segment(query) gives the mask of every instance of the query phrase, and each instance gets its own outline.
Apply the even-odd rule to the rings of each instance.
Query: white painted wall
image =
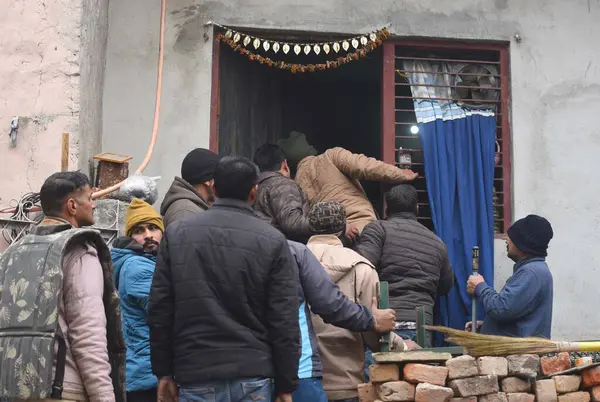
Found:
[[[556,234],[550,248],[549,263],[555,279],[554,336],[558,338],[587,339],[600,337],[600,315],[596,314],[599,230],[600,212],[595,202],[600,196],[596,167],[600,152],[600,24],[600,0],[563,1],[481,0],[402,0],[391,2],[373,2],[361,0],[303,1],[302,5],[290,0],[225,0],[217,1],[169,0],[163,112],[158,150],[148,170],[152,174],[163,174],[160,190],[164,192],[186,152],[194,146],[208,146],[211,72],[211,43],[203,41],[204,23],[211,20],[230,25],[280,29],[315,30],[350,33],[371,31],[389,23],[394,35],[442,38],[483,39],[511,41],[513,175],[514,217],[535,213],[545,216],[552,222]],[[158,29],[158,0],[111,1],[106,85],[104,103],[104,150],[134,155],[134,165],[141,161],[150,135]],[[506,259],[503,241],[496,242],[496,282],[500,285],[510,273],[512,264]],[[520,44],[512,39],[517,32],[524,39]]]

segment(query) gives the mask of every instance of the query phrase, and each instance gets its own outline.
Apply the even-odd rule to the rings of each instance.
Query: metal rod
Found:
[[[479,267],[479,248],[475,245],[472,250],[472,265],[473,275],[478,275]],[[477,332],[477,301],[475,295],[472,298],[472,332],[475,333]]]
[[[396,56],[396,59],[403,60],[429,61],[447,62],[451,63],[482,64],[488,64],[499,65],[501,61],[491,61],[469,60],[452,59],[434,58],[412,57],[408,57]]]
[[[401,69],[397,69],[396,72],[401,73],[399,72],[406,73],[419,73],[439,75],[453,75],[468,76],[491,77],[496,77],[500,79],[502,75],[496,74],[489,74],[467,73],[460,73],[441,72],[427,71],[409,70]]]
[[[501,87],[485,87],[485,88],[470,86],[449,85],[433,84],[426,84],[404,83],[400,83],[396,82],[395,85],[400,86],[409,86],[414,87],[412,86],[423,87],[428,87],[451,88],[456,88],[475,89],[494,90],[501,91]]]
[[[389,309],[389,286],[388,282],[382,281],[377,284],[377,292],[379,309]],[[391,335],[389,332],[382,335],[379,341],[380,345],[380,352],[389,352],[391,348]]]
[[[473,99],[451,98],[446,98],[428,97],[424,97],[402,96],[397,96],[394,98],[399,99],[418,99],[436,101],[442,100],[449,101],[460,101],[476,103],[498,103],[498,104],[502,101],[498,100],[477,100]]]

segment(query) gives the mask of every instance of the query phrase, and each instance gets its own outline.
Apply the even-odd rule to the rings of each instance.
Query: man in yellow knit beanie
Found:
[[[121,237],[114,242],[111,252],[114,265],[114,279],[121,301],[123,332],[127,350],[126,359],[126,377],[127,399],[134,402],[141,401],[150,401],[155,402],[157,398],[157,378],[152,374],[150,358],[149,329],[147,325],[147,304],[155,267],[158,248],[163,236],[164,226],[162,218],[149,204],[139,199],[133,199],[126,213],[125,237]]]

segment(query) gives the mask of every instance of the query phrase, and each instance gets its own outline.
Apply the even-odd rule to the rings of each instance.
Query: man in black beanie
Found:
[[[163,217],[165,227],[176,221],[196,214],[199,212],[207,210],[214,201],[214,196],[212,188],[215,170],[220,158],[217,154],[209,150],[201,148],[196,148],[187,154],[183,161],[181,169],[181,178],[176,176],[161,205],[160,212]]]
[[[530,215],[515,222],[508,230],[506,240],[508,257],[514,261],[513,275],[509,278],[499,294],[487,284],[481,275],[470,275],[467,284],[468,293],[476,296],[482,303],[485,309],[486,317],[481,328],[482,334],[522,337],[536,336],[550,339],[551,335],[553,295],[553,280],[552,275],[545,261],[548,245],[553,236],[552,226],[545,218],[535,215]]]

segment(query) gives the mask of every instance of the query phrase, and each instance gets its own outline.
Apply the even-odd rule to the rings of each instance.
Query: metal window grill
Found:
[[[448,76],[449,85],[420,84],[424,86],[452,90],[453,97],[414,97],[408,79],[408,75],[417,71],[411,70],[407,62],[417,61],[454,63],[469,66],[487,66],[497,72],[488,74],[462,72],[461,76],[476,75],[480,77],[486,76],[493,80],[493,85],[487,86],[485,91],[495,91],[498,95],[477,102],[495,111],[497,124],[496,129],[496,163],[494,177],[494,227],[496,235],[505,233],[511,220],[510,185],[510,132],[508,114],[509,91],[508,58],[508,49],[506,45],[490,44],[457,43],[437,41],[401,41],[384,45],[383,98],[383,156],[385,161],[404,166],[408,163],[400,163],[399,156],[401,152],[409,152],[411,157],[410,168],[421,175],[414,184],[419,194],[419,221],[432,230],[433,224],[427,191],[422,146],[419,135],[411,131],[417,124],[414,108],[414,99],[425,99],[455,102],[472,102],[472,98],[462,99],[460,94],[472,90],[473,86],[456,84],[450,75],[456,76],[456,72],[420,71],[430,74],[442,74]]]

